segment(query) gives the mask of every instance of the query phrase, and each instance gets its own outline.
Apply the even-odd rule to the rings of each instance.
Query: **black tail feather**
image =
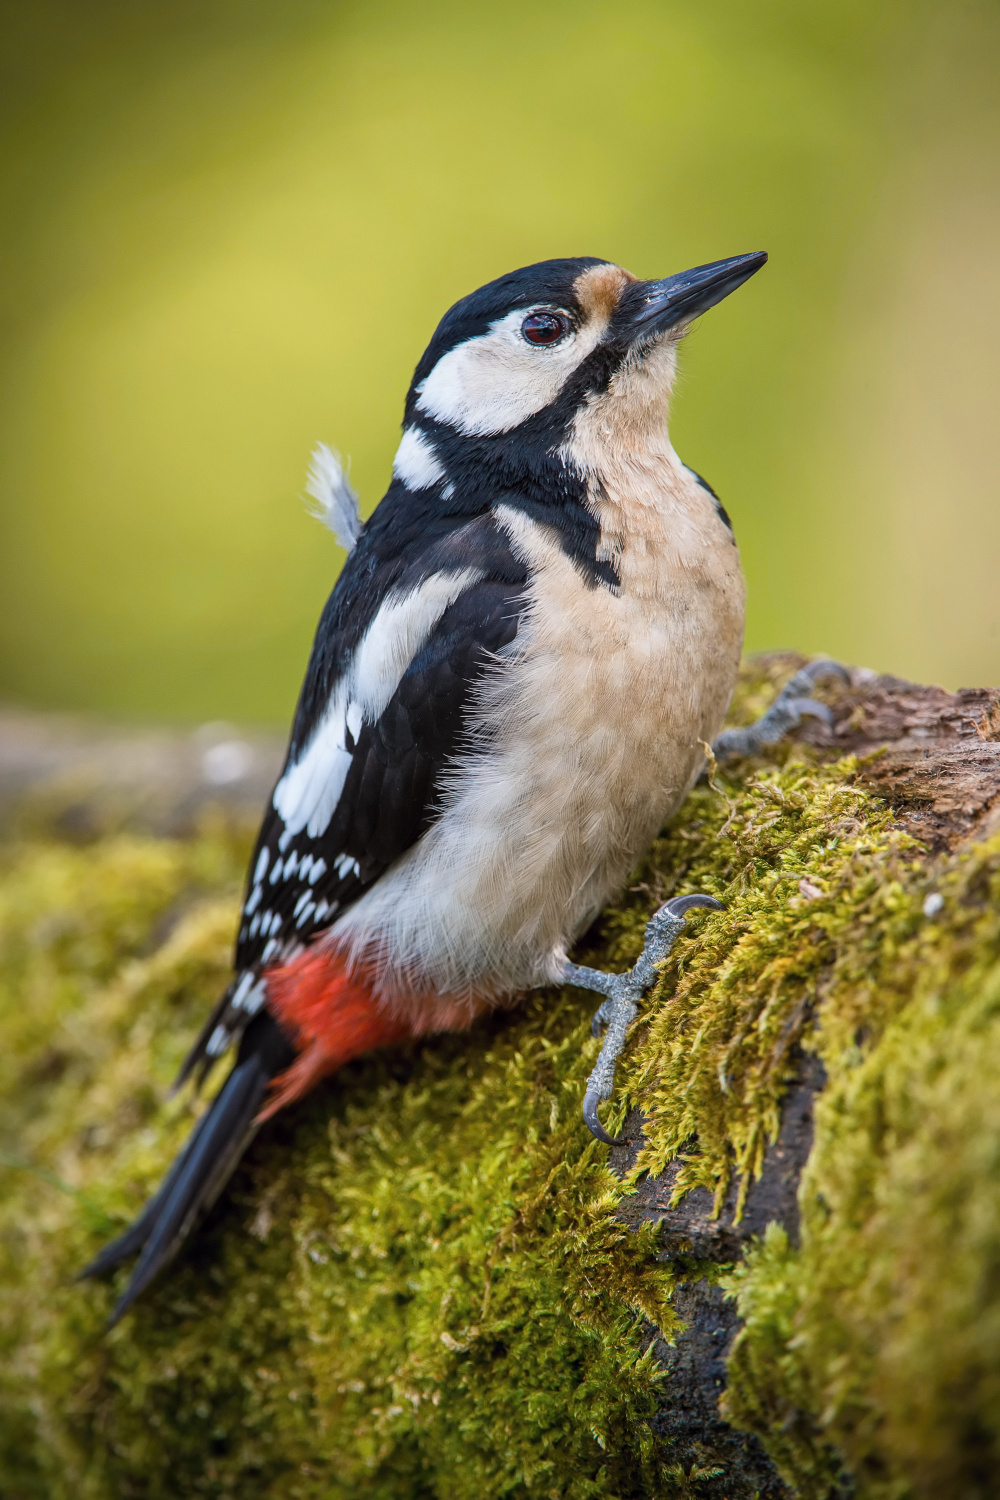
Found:
[[[176,1159],[163,1183],[138,1216],[123,1233],[103,1247],[96,1257],[78,1274],[77,1280],[100,1277],[108,1273],[124,1260],[139,1253],[148,1238],[156,1219],[157,1214],[179,1171],[187,1151],[203,1121],[196,1128],[181,1155]]]
[[[208,1209],[221,1192],[256,1131],[255,1121],[272,1079],[290,1065],[296,1053],[272,1017],[264,1011],[253,1020],[244,1035],[235,1067],[155,1194],[133,1224],[99,1253],[80,1275],[87,1277],[103,1275],[131,1255],[141,1252],[130,1279],[108,1322],[113,1326],[177,1252],[201,1212]]]
[[[207,1044],[218,1023],[228,1009],[235,987],[235,981],[221,995],[206,1020],[194,1044],[190,1049],[170,1089],[171,1094],[178,1093],[192,1074],[197,1073],[197,1086],[199,1090],[216,1059],[207,1054]]]

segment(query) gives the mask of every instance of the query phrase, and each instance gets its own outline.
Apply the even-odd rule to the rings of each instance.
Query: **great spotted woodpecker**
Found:
[[[512,1004],[528,988],[574,982],[607,996],[594,1021],[609,1028],[583,1104],[588,1126],[607,1141],[596,1107],[609,1093],[628,1023],[692,905],[719,905],[701,894],[675,899],[652,918],[640,963],[619,977],[569,963],[568,948],[616,891],[703,768],[705,744],[746,753],[774,740],[804,713],[821,711],[807,696],[818,669],[799,674],[757,727],[718,738],[742,653],[745,587],[730,523],[714,491],[676,456],[668,435],[667,410],[679,340],[693,319],[735,290],[766,262],[751,253],[650,282],[593,257],[546,261],[499,278],[456,303],[441,321],[412,378],[390,488],[366,525],[334,455],[318,449],[310,488],[350,554],[320,620],[285,759],[252,856],[235,957],[235,976],[198,1038],[181,1075],[200,1074],[234,1045],[236,1066],[137,1222],[99,1254],[85,1274],[101,1274],[137,1252],[140,1258],[113,1315],[117,1320],[179,1247],[201,1211],[215,1199],[259,1125],[357,1054],[407,1038],[467,1027],[484,1009]]]

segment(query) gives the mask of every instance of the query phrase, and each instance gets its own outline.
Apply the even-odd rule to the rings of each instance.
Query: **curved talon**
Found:
[[[833,721],[833,712],[827,705],[810,698],[794,698],[787,701],[783,706],[790,711],[794,711],[800,719],[805,716],[811,716],[821,720],[829,726]]]
[[[805,716],[815,717],[831,728],[834,716],[827,706],[817,702],[810,695],[815,684],[823,678],[836,677],[850,685],[851,673],[840,664],[829,658],[819,658],[800,669],[786,683],[763,716],[747,728],[726,730],[716,739],[713,749],[719,759],[758,754],[767,746],[775,744],[799,725]]]
[[[825,677],[837,677],[850,684],[851,678],[850,671],[840,663],[831,658],[822,657],[808,664],[796,675],[807,676],[810,682],[818,681]]]
[[[704,893],[695,893],[688,895],[672,898],[662,905],[654,915],[658,916],[665,911],[675,918],[684,917],[689,910],[700,907],[721,911],[726,909],[725,904],[711,896]]]
[[[781,708],[803,714],[825,709],[825,705],[816,704],[809,694],[814,686],[823,679],[836,678],[850,685],[851,673],[839,663],[829,658],[819,658],[794,673],[777,695],[771,711]],[[822,710],[817,716],[824,717]]]
[[[597,1139],[611,1146],[625,1143],[623,1137],[612,1137],[605,1129],[598,1116],[598,1106],[601,1100],[596,1087],[590,1086],[586,1091],[582,1108],[583,1118],[588,1128]]]
[[[610,1022],[610,1014],[609,999],[605,999],[593,1015],[591,1021],[591,1035],[597,1039]]]

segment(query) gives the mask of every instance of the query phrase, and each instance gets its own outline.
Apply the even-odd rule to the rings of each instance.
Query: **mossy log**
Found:
[[[250,747],[243,776],[207,776],[203,746],[152,793],[126,754],[114,796],[100,789],[101,737],[88,741],[89,791],[56,746],[46,774],[14,770],[0,883],[0,1494],[7,1500],[118,1500],[122,1497],[569,1497],[986,1496],[1000,1493],[1000,711],[993,692],[948,693],[860,675],[830,695],[834,726],[712,775],[657,841],[619,908],[606,912],[580,946],[582,960],[624,967],[637,955],[647,914],[669,894],[698,888],[720,896],[726,911],[693,916],[630,1038],[610,1119],[628,1139],[609,1153],[583,1129],[579,1101],[594,1055],[588,996],[549,990],[472,1031],[363,1059],[264,1130],[196,1239],[130,1317],[105,1334],[114,1285],[74,1283],[74,1272],[141,1206],[202,1106],[167,1086],[226,973],[251,827],[245,814],[273,768],[274,746]],[[747,664],[733,721],[751,720],[798,660],[776,657]]]

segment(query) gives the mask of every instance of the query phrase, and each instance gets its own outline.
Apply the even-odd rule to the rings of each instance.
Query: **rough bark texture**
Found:
[[[832,728],[813,724],[765,761],[734,765],[697,790],[644,864],[628,897],[587,936],[580,957],[617,966],[633,959],[649,909],[677,889],[712,888],[729,910],[691,924],[635,1032],[618,1091],[625,1144],[607,1153],[585,1137],[577,1109],[592,1054],[585,997],[542,995],[471,1033],[362,1063],[263,1133],[190,1251],[110,1340],[99,1331],[114,1288],[71,1286],[71,1271],[139,1204],[190,1125],[192,1102],[162,1103],[171,1073],[225,975],[236,898],[253,819],[281,759],[278,742],[211,725],[191,735],[128,733],[12,712],[0,715],[0,823],[8,838],[0,876],[0,1256],[0,1492],[11,1497],[332,1496],[489,1495],[768,1497],[995,1495],[1000,1455],[1000,1114],[990,1080],[1000,1065],[1000,701],[993,691],[946,692],[861,673],[831,694]],[[748,722],[800,659],[783,655],[749,665],[735,715]]]
[[[923,843],[928,856],[953,849],[963,841],[995,832],[1000,790],[1000,703],[996,689],[962,689],[953,694],[937,687],[921,687],[893,677],[858,674],[856,683],[833,699],[834,721],[830,730],[814,725],[803,726],[802,740],[829,754],[854,754],[871,759],[859,769],[859,781],[887,800],[903,826]]]

